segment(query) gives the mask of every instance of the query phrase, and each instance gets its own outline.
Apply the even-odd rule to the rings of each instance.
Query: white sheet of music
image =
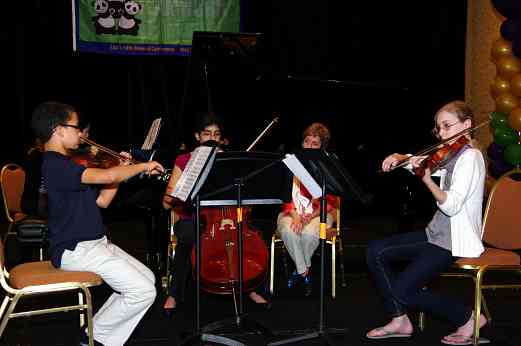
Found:
[[[173,191],[172,196],[184,202],[190,197],[196,195],[206,178],[209,172],[215,158],[216,147],[200,146],[193,151],[187,164]]]
[[[322,196],[322,190],[320,186],[310,174],[294,154],[286,154],[286,158],[282,160],[284,163],[299,180],[310,193],[313,198],[318,198]]]

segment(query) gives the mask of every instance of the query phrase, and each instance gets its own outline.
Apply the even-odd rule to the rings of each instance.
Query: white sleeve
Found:
[[[458,158],[452,174],[452,179],[450,189],[445,191],[447,195],[447,199],[442,203],[437,203],[438,206],[443,213],[449,216],[453,216],[460,212],[468,198],[469,198],[478,186],[484,173],[484,161],[481,152],[476,149],[468,149]]]

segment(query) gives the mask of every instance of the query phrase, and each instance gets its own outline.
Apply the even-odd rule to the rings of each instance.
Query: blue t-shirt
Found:
[[[91,186],[81,183],[81,175],[86,168],[75,163],[68,157],[53,151],[48,151],[43,154],[42,175],[48,192],[48,228],[49,250],[52,264],[58,269],[61,265],[61,258],[65,249],[74,250],[78,242],[99,239],[104,236],[104,228],[100,211],[96,203],[98,190]]]

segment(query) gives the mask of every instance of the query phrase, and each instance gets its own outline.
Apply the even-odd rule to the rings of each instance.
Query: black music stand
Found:
[[[199,214],[201,206],[208,207],[234,206],[238,207],[252,205],[281,204],[291,200],[292,175],[282,162],[283,154],[255,152],[223,152],[217,154],[210,170],[198,193],[190,199],[195,202],[196,212],[196,227],[198,234],[196,238],[196,292],[196,316],[195,333],[183,341],[183,345],[201,341],[213,342],[228,345],[240,346],[245,344],[231,338],[210,333],[226,326],[233,326],[245,332],[256,330],[265,335],[271,333],[268,329],[245,315],[243,307],[243,251],[242,220],[237,221],[239,269],[239,297],[238,312],[235,317],[210,323],[201,329],[200,322],[200,263],[201,259],[200,226]]]
[[[310,183],[320,188],[321,199],[320,208],[320,291],[319,324],[317,330],[312,330],[307,334],[286,339],[269,343],[269,346],[300,342],[306,340],[319,338],[327,345],[333,345],[328,336],[334,334],[345,333],[345,329],[327,329],[325,321],[325,263],[326,223],[326,209],[327,205],[326,196],[327,193],[343,197],[347,199],[358,199],[365,202],[370,198],[360,189],[342,165],[336,156],[323,150],[311,149],[303,149],[295,154],[304,171],[304,175],[309,174],[312,178]],[[288,164],[288,168],[292,169],[293,173],[299,177],[298,172]],[[305,181],[301,178],[301,182],[307,187]]]

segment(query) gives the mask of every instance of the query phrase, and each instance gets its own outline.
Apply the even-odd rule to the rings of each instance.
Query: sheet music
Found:
[[[300,181],[304,186],[311,194],[313,198],[318,198],[322,196],[322,190],[320,186],[310,174],[294,154],[287,154],[285,159],[282,160],[284,163],[291,171]]]
[[[171,195],[176,198],[184,202],[193,196],[195,196],[204,182],[209,172],[215,158],[216,147],[200,146],[193,151],[185,169],[184,170]]]
[[[150,150],[156,141],[158,136],[162,118],[156,118],[152,123],[144,142],[141,148],[143,150]]]

